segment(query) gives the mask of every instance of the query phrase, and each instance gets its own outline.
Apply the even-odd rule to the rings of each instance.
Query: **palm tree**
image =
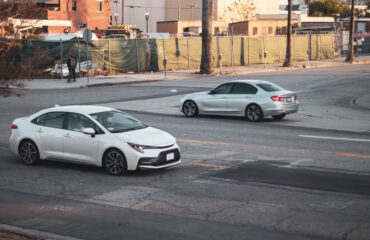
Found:
[[[351,10],[350,23],[349,40],[348,47],[347,56],[345,61],[351,63],[353,62],[354,51],[353,40],[354,33],[355,29],[354,14],[354,4],[355,0],[352,0],[351,3]]]
[[[288,10],[287,29],[287,36],[286,55],[285,60],[283,66],[284,67],[288,67],[292,66],[292,54],[291,56],[292,48],[292,28],[291,24],[292,6],[292,0],[288,0]]]
[[[203,74],[210,74],[212,71],[211,52],[212,40],[212,16],[213,4],[213,0],[203,0],[202,3],[202,52],[200,68],[200,73]]]

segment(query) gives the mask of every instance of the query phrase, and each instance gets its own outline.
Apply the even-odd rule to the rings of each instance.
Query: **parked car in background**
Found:
[[[298,112],[299,104],[297,93],[286,90],[270,82],[258,80],[234,80],[222,84],[208,92],[201,92],[189,94],[185,96],[181,99],[181,110],[186,117],[195,117],[201,114],[210,115],[244,116],[249,120],[254,122],[259,121],[265,117],[271,116],[275,119],[282,119],[288,114],[294,113]]]
[[[114,175],[124,174],[127,170],[146,169],[156,169],[172,167],[180,163],[180,151],[175,138],[166,132],[149,126],[121,111],[107,107],[93,106],[57,106],[40,111],[28,117],[15,119],[11,125],[11,135],[9,141],[10,148],[15,154],[19,154],[24,163],[32,165],[42,159],[75,162],[103,167],[110,173]]]

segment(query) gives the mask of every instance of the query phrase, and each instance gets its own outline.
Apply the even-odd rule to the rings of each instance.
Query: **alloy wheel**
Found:
[[[186,101],[183,106],[183,111],[185,115],[189,117],[193,117],[197,116],[198,112],[198,109],[196,103],[192,101]]]
[[[259,121],[263,118],[263,113],[260,107],[254,104],[253,104],[249,106],[248,106],[246,111],[246,115],[247,119],[254,122]]]
[[[126,161],[122,154],[119,151],[115,150],[110,150],[106,155],[104,161],[104,166],[107,171],[111,174],[115,175],[119,175],[123,173],[126,169]]]
[[[35,164],[38,160],[39,158],[39,154],[37,148],[34,143],[33,143],[29,141],[24,141],[20,147],[20,155],[23,162],[29,165]]]

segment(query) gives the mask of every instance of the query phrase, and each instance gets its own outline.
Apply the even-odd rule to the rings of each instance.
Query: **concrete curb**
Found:
[[[82,240],[82,239],[65,236],[46,232],[44,232],[37,230],[23,228],[4,224],[0,224],[0,231],[3,232],[11,234],[16,234],[23,235],[28,238],[41,240],[45,239],[52,240]]]

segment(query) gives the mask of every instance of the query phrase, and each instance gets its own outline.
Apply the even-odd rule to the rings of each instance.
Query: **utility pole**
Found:
[[[292,54],[291,56],[292,48],[292,27],[291,23],[292,9],[292,0],[288,0],[288,10],[287,29],[287,36],[286,55],[285,60],[283,66],[284,67],[288,67],[292,66]]]
[[[134,19],[133,21],[134,13],[134,8],[141,8],[141,6],[135,5],[126,5],[126,7],[131,8],[131,15],[130,13],[131,17],[131,25],[135,25],[133,23]]]
[[[202,54],[200,68],[200,73],[203,74],[210,74],[212,71],[212,57],[211,53],[212,39],[212,23],[213,17],[212,19],[213,5],[213,0],[202,0]]]
[[[179,21],[181,16],[180,15],[180,0],[177,0],[177,20]]]
[[[193,12],[195,7],[197,7],[197,5],[195,4],[190,4],[192,5],[188,5],[191,9],[191,20],[193,20]]]
[[[348,47],[347,56],[345,60],[345,62],[353,63],[354,53],[354,49],[353,42],[355,29],[354,12],[354,4],[355,0],[352,0],[351,3],[351,10],[350,23],[349,40]]]

